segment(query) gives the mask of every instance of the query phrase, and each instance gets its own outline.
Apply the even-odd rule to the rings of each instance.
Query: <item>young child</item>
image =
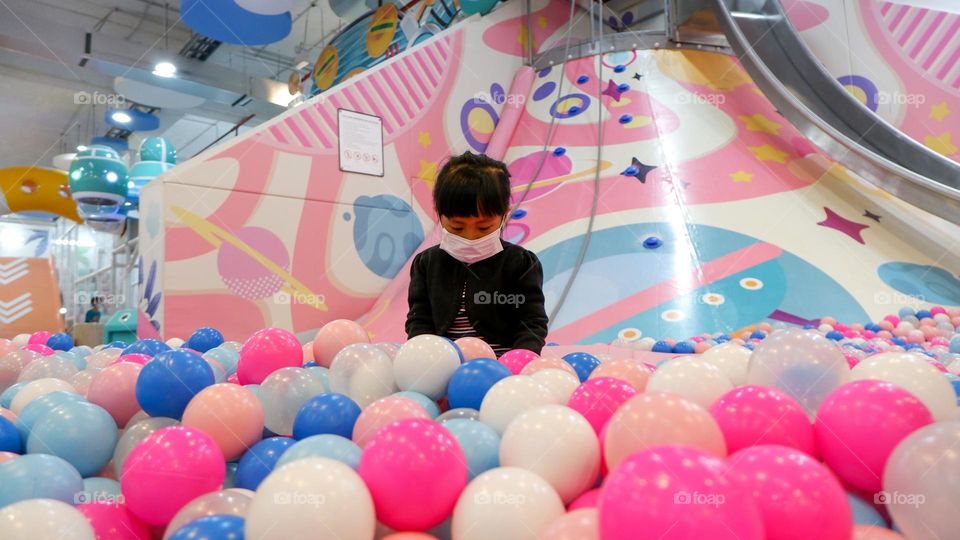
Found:
[[[433,192],[434,205],[442,227],[441,243],[418,254],[412,263],[406,331],[409,338],[422,334],[433,334],[455,339],[470,336],[480,337],[492,347],[498,356],[510,349],[521,348],[540,353],[545,341],[548,319],[545,312],[542,286],[543,276],[541,263],[532,252],[501,239],[501,228],[510,210],[510,176],[505,164],[485,156],[466,152],[449,160],[440,171]]]
[[[84,322],[89,323],[99,323],[101,316],[100,306],[102,301],[100,297],[93,297],[91,300],[91,308],[85,313],[85,317]]]

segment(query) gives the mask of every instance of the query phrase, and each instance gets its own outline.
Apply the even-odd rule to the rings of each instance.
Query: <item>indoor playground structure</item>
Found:
[[[125,313],[137,335],[92,347],[79,345],[55,323],[38,320],[0,340],[0,540],[239,540],[302,539],[467,540],[960,540],[954,508],[960,485],[960,16],[956,7],[921,1],[740,0],[331,2],[329,8],[347,23],[319,49],[313,65],[290,74],[290,92],[308,96],[254,129],[183,160],[163,137],[146,138],[132,167],[113,146],[92,145],[74,156],[67,172],[37,167],[0,170],[0,212],[48,212],[110,233],[137,223],[137,299]],[[534,252],[542,263],[549,331],[543,351],[511,350],[498,357],[481,339],[405,335],[412,257],[441,240],[431,192],[446,158],[470,150],[508,164],[513,204],[501,238]],[[253,42],[289,32],[291,1],[182,2],[183,19],[200,35]],[[347,122],[376,122],[374,151],[358,150]],[[0,257],[0,318],[21,285],[7,285]],[[212,5],[221,3],[246,15],[221,20]]]

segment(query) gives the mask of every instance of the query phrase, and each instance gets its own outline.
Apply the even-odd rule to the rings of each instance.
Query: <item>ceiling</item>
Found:
[[[135,0],[0,0],[0,26],[24,32],[19,46],[11,46],[11,38],[0,33],[0,135],[0,168],[22,165],[52,166],[52,156],[74,150],[78,143],[85,143],[93,136],[104,135],[108,129],[103,120],[104,106],[93,107],[75,102],[77,92],[113,94],[113,77],[89,63],[84,68],[60,52],[68,49],[78,56],[83,50],[82,36],[76,42],[64,43],[56,25],[93,34],[93,44],[108,40],[132,51],[169,52],[174,56],[194,35],[179,19],[179,0]],[[333,37],[344,23],[329,8],[327,0],[296,0],[293,12],[294,23],[292,33],[282,41],[262,47],[246,47],[229,44],[222,44],[207,61],[242,76],[285,81],[295,65],[302,60],[312,63],[325,41]],[[188,158],[231,131],[234,125],[251,114],[247,109],[209,102],[198,107],[185,110],[160,110],[161,127],[147,136],[160,135],[170,138],[183,158]],[[268,119],[268,115],[259,114],[239,129],[240,133]],[[130,140],[133,149],[140,140],[137,133]]]

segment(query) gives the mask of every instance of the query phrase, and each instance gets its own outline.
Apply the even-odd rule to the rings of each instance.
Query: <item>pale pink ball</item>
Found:
[[[878,323],[878,326],[884,331],[892,331],[895,327],[894,323],[888,320],[883,320]]]
[[[698,342],[694,348],[694,352],[698,354],[702,354],[711,348],[711,344],[704,342]]]

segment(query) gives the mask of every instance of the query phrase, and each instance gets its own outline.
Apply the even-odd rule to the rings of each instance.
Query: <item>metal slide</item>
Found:
[[[843,88],[820,64],[789,21],[778,0],[705,0],[707,5],[711,4],[720,27],[739,60],[765,95],[797,129],[834,159],[884,190],[919,208],[953,223],[960,223],[960,165],[933,151],[903,133],[869,110]]]

